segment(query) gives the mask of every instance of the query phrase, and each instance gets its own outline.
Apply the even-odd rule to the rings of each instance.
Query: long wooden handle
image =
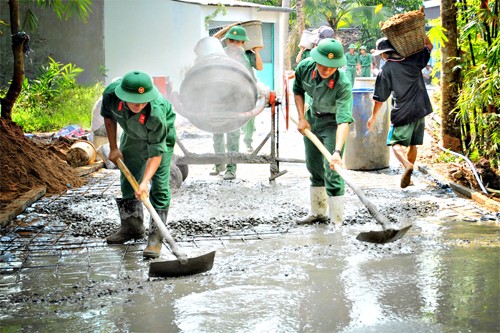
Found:
[[[346,173],[344,169],[339,165],[335,163],[334,169],[344,180],[352,189],[356,194],[359,198],[361,202],[365,205],[371,214],[382,226],[384,230],[387,228],[389,222],[387,218],[379,212],[376,206],[371,202],[367,199],[362,189],[358,187]],[[306,128],[304,132],[306,135],[320,151],[329,163],[332,159],[332,155],[317,137],[310,130]],[[297,120],[292,117],[289,118],[298,126]]]
[[[142,195],[141,200],[146,207],[150,214],[153,220],[163,236],[171,248],[174,255],[179,259],[181,263],[185,264],[188,260],[187,255],[175,242],[171,235],[158,214],[152,205],[147,195]],[[125,176],[135,191],[138,192],[139,190],[139,185],[137,181],[130,171],[124,163],[119,157],[117,161],[118,166]]]

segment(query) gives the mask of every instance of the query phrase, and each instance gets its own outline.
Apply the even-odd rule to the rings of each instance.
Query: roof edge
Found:
[[[197,5],[204,6],[215,6],[222,5],[232,7],[255,8],[260,11],[273,11],[278,12],[289,13],[293,11],[293,8],[283,7],[279,7],[264,5],[253,3],[241,1],[227,0],[220,1],[198,0],[172,0],[178,2]]]

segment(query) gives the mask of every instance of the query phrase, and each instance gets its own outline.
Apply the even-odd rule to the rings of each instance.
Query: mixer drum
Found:
[[[213,55],[201,58],[199,62],[187,72],[179,91],[181,107],[177,112],[188,119],[193,125],[202,130],[213,133],[224,133],[233,131],[243,126],[249,119],[248,112],[255,108],[258,95],[256,85],[247,69],[237,61],[225,55]]]

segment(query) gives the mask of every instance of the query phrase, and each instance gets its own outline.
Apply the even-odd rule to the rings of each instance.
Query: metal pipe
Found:
[[[265,107],[266,101],[266,96],[262,93],[257,100],[255,108],[249,111],[236,114],[237,118],[242,118],[249,119],[258,115],[262,112]]]
[[[489,193],[485,187],[484,186],[472,162],[465,156],[450,150],[438,145],[439,148],[444,151],[456,156],[463,158],[467,163],[472,170],[475,177],[481,189],[484,193],[488,195]]]

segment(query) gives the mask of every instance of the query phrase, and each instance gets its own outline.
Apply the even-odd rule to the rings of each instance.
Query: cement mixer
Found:
[[[257,86],[247,68],[235,60],[226,55],[220,41],[214,37],[205,37],[199,41],[194,49],[197,56],[195,64],[186,74],[179,91],[179,105],[176,111],[187,119],[194,125],[202,130],[213,133],[223,133],[230,132],[242,127],[249,119],[258,115],[264,109],[266,101],[266,91],[258,91]]]
[[[303,163],[303,160],[278,158],[278,143],[279,131],[277,110],[281,103],[276,99],[276,94],[261,84],[256,84],[248,70],[241,64],[226,55],[221,43],[216,37],[205,37],[198,42],[194,49],[197,57],[194,65],[186,74],[181,84],[175,103],[175,111],[187,119],[195,126],[201,130],[216,134],[230,132],[241,128],[250,119],[258,115],[266,108],[270,108],[271,126],[270,132],[251,154],[230,152],[226,153],[208,153],[198,154],[188,151],[178,137],[176,143],[185,155],[173,157],[175,164],[182,172],[184,180],[187,176],[189,164],[270,164],[271,175],[269,179],[271,182],[288,171],[279,171],[279,162]],[[270,139],[270,154],[259,154],[263,147]]]

